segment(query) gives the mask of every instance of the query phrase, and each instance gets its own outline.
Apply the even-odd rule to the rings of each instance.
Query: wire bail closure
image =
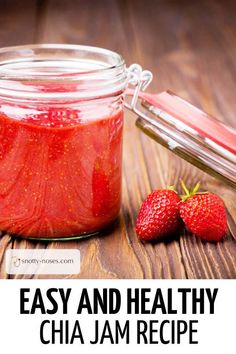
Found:
[[[131,64],[128,69],[127,67],[128,84],[135,87],[131,100],[131,102],[129,103],[125,101],[125,106],[129,109],[133,111],[138,114],[140,114],[140,113],[136,106],[140,91],[144,91],[151,82],[153,78],[151,71],[147,70],[143,70],[141,66],[138,64]]]

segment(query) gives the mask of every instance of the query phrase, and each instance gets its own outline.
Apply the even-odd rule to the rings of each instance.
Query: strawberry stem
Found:
[[[193,189],[192,192],[193,195],[197,193],[200,187],[200,182],[198,182]]]
[[[169,190],[171,190],[177,193],[174,185],[171,185],[166,188]]]
[[[181,178],[180,184],[181,182],[181,186],[187,197],[188,196],[190,195],[190,193],[185,184],[183,180]]]
[[[198,194],[198,191],[200,187],[200,182],[197,183],[193,188],[189,190],[186,186],[183,180],[180,180],[181,186],[183,190],[185,193],[185,194],[180,196],[182,200],[183,201],[184,201],[190,197],[196,194]]]

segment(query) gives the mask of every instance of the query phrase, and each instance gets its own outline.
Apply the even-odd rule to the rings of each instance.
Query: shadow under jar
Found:
[[[6,48],[0,49],[0,221],[0,230],[26,238],[59,239],[89,235],[105,228],[115,220],[119,213],[121,198],[122,147],[123,110],[123,95],[127,82],[127,74],[124,61],[120,55],[104,49],[83,46],[65,45],[33,45]]]

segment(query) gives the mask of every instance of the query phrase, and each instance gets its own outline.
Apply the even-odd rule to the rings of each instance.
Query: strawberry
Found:
[[[191,191],[188,190],[182,180],[181,184],[187,195],[182,196],[183,201],[179,204],[180,215],[189,231],[190,231],[197,236],[206,241],[219,241],[223,238],[226,233],[227,229],[227,219],[225,207],[223,202],[221,198],[214,194],[209,192],[201,193],[197,193],[200,186],[199,184]]]
[[[179,229],[181,225],[181,221],[179,215],[179,208],[180,198],[177,193],[173,190],[169,189],[160,189],[152,192],[143,203],[140,210],[136,223],[136,232],[141,240],[146,241],[163,238],[163,237],[175,232]]]

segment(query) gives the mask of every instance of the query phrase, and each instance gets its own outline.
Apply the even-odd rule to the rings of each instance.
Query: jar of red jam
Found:
[[[127,84],[128,76],[124,61],[119,54],[100,48],[70,45],[33,45],[4,48],[0,50],[0,222],[0,230],[27,238],[57,239],[89,235],[105,228],[115,220],[119,213],[121,198],[123,102],[123,94]]]

